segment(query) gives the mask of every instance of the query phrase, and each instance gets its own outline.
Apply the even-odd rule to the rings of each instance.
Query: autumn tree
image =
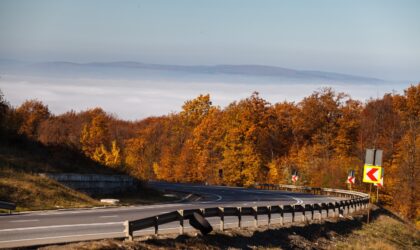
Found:
[[[420,83],[416,86],[412,86],[407,89],[403,98],[398,98],[396,104],[398,112],[401,118],[401,122],[404,132],[403,136],[397,146],[396,153],[393,158],[393,163],[390,172],[392,177],[390,182],[392,191],[394,196],[398,196],[398,199],[394,199],[394,205],[406,216],[410,219],[413,219],[419,216],[419,194],[420,190],[418,186],[420,182],[420,97]]]
[[[115,140],[111,140],[109,133],[108,117],[103,113],[99,113],[95,116],[94,116],[91,122],[83,126],[83,129],[81,134],[80,141],[84,154],[97,162],[105,165],[111,167],[120,167],[122,161],[121,156],[120,150]]]
[[[223,114],[219,108],[214,107],[208,111],[208,115],[203,119],[199,125],[194,128],[191,141],[192,143],[191,147],[195,155],[195,159],[194,163],[195,165],[193,172],[194,179],[200,182],[207,182],[215,184],[220,184],[223,182],[219,177],[219,169],[221,169],[222,153],[222,143],[224,132],[224,128],[220,124]]]
[[[38,139],[38,129],[41,122],[47,119],[51,116],[48,106],[44,105],[41,101],[35,100],[27,100],[15,110],[19,120],[19,124],[18,133],[25,135],[31,139]]]
[[[165,140],[167,117],[158,117],[160,118],[151,117],[144,120],[137,124],[138,128],[136,135],[129,139],[125,140],[124,146],[125,164],[130,172],[138,177],[146,180],[155,178],[164,179],[164,177],[158,174],[159,168],[159,164],[163,144]]]
[[[378,148],[383,150],[383,166],[387,167],[391,165],[392,157],[394,154],[398,143],[402,135],[403,131],[400,122],[400,116],[396,108],[395,104],[399,96],[390,94],[385,94],[382,98],[369,100],[363,109],[360,119],[361,127],[359,137],[360,158],[364,158],[364,150],[367,148]]]
[[[223,159],[221,163],[223,168],[226,183],[233,185],[245,186],[249,186],[260,180],[265,179],[267,171],[266,164],[271,158],[271,153],[272,149],[268,143],[270,138],[269,123],[274,120],[270,111],[270,103],[259,97],[258,93],[254,93],[251,97],[244,99],[238,103],[234,102],[226,108],[222,125],[226,129],[222,144],[223,146]]]

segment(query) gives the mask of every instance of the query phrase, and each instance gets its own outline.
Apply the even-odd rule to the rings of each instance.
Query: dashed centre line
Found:
[[[17,223],[32,222],[36,222],[40,220],[37,219],[32,219],[28,220],[13,220],[8,222]]]
[[[101,218],[111,218],[120,217],[117,215],[111,215],[107,216],[98,216]]]

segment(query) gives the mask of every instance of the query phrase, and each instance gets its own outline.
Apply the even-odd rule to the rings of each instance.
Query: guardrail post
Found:
[[[347,204],[346,201],[342,201],[342,207],[343,213],[342,211],[343,216],[347,214],[346,212],[347,208]]]
[[[157,237],[158,233],[158,216],[155,216],[155,218],[154,222],[155,220],[154,225],[154,232]]]
[[[336,211],[335,216],[338,217],[339,217],[341,213],[341,209],[340,202],[334,202],[334,207],[335,205]]]
[[[319,204],[319,210],[318,208],[319,216],[319,221],[322,221],[322,206],[323,208],[322,204],[323,203]]]
[[[306,210],[304,206],[301,206],[303,210],[302,213],[302,222],[305,222],[306,218]]]
[[[130,241],[133,241],[133,232],[131,231],[129,221],[125,221],[124,224],[124,231],[126,239]]]
[[[179,224],[180,222],[179,229],[179,234],[182,235],[184,234],[184,210],[178,210],[179,218]]]
[[[257,207],[253,207],[254,221],[254,227],[258,227],[258,209]]]
[[[280,210],[280,223],[282,227],[284,224],[284,207],[282,204],[280,207],[281,212]]]
[[[242,209],[241,207],[237,207],[238,215],[238,228],[241,228],[242,224],[242,215],[241,217],[242,213]]]
[[[314,218],[314,205],[310,205],[311,213],[311,219],[313,222]]]
[[[223,231],[224,231],[224,209],[223,207],[219,207],[220,224],[220,230]]]
[[[351,210],[351,205],[350,201],[346,201],[347,213],[346,212],[347,215],[351,213],[350,208]]]
[[[292,223],[295,222],[295,206],[293,206],[295,205],[291,206],[292,210]]]
[[[268,229],[270,227],[271,221],[271,206],[267,206],[267,210],[268,222]]]
[[[328,202],[326,205],[326,218],[330,217],[329,216],[329,207],[330,209]]]

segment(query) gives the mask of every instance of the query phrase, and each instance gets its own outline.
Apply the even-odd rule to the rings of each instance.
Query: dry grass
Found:
[[[356,230],[352,233],[352,237],[344,241],[337,244],[337,248],[344,249],[380,249],[384,250],[399,249],[420,249],[420,237],[419,231],[414,228],[414,226],[406,224],[397,218],[384,215],[380,215],[375,221],[374,223],[364,225],[360,230]]]
[[[65,208],[76,208],[98,206],[104,206],[98,200],[87,195],[65,186],[55,181],[45,177],[41,177],[38,173],[61,173],[66,172],[86,174],[86,173],[105,174],[121,174],[121,173],[96,163],[77,152],[71,149],[54,146],[46,146],[36,142],[30,141],[22,137],[4,136],[0,136],[0,201],[5,201],[17,203],[17,211],[50,209]],[[121,199],[123,205],[140,204],[150,204],[158,202],[169,201],[175,200],[172,198],[164,197],[162,193],[143,187],[140,192],[137,191],[132,193],[111,195],[111,198]],[[110,198],[109,194],[105,198]],[[0,212],[8,212],[0,210]]]
[[[128,242],[119,240],[106,240],[76,243],[65,245],[44,247],[43,250],[65,250],[88,249],[379,249],[383,250],[394,249],[420,249],[420,237],[419,232],[413,226],[408,224],[384,210],[376,210],[373,214],[374,221],[370,224],[365,224],[365,217],[361,215],[355,217],[337,221],[328,221],[324,223],[315,223],[308,225],[299,225],[267,229],[265,226],[257,229],[229,230],[225,232],[213,232],[206,236],[187,235],[172,237],[154,237],[141,241]]]
[[[64,208],[77,207],[89,207],[101,205],[101,203],[84,194],[64,186],[57,182],[45,177],[42,177],[36,174],[30,174],[18,171],[8,168],[0,168],[0,200],[5,201],[13,202],[17,204],[17,211],[31,210]]]

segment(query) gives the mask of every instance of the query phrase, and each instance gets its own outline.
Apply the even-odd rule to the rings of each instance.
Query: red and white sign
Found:
[[[379,183],[375,183],[374,185],[379,187],[383,187],[383,176],[382,178],[381,176],[380,181]]]
[[[347,181],[347,183],[352,184],[356,183],[355,182],[355,177],[353,176],[348,176]]]
[[[294,182],[294,183],[298,181],[299,178],[298,175],[292,175],[292,182]]]

